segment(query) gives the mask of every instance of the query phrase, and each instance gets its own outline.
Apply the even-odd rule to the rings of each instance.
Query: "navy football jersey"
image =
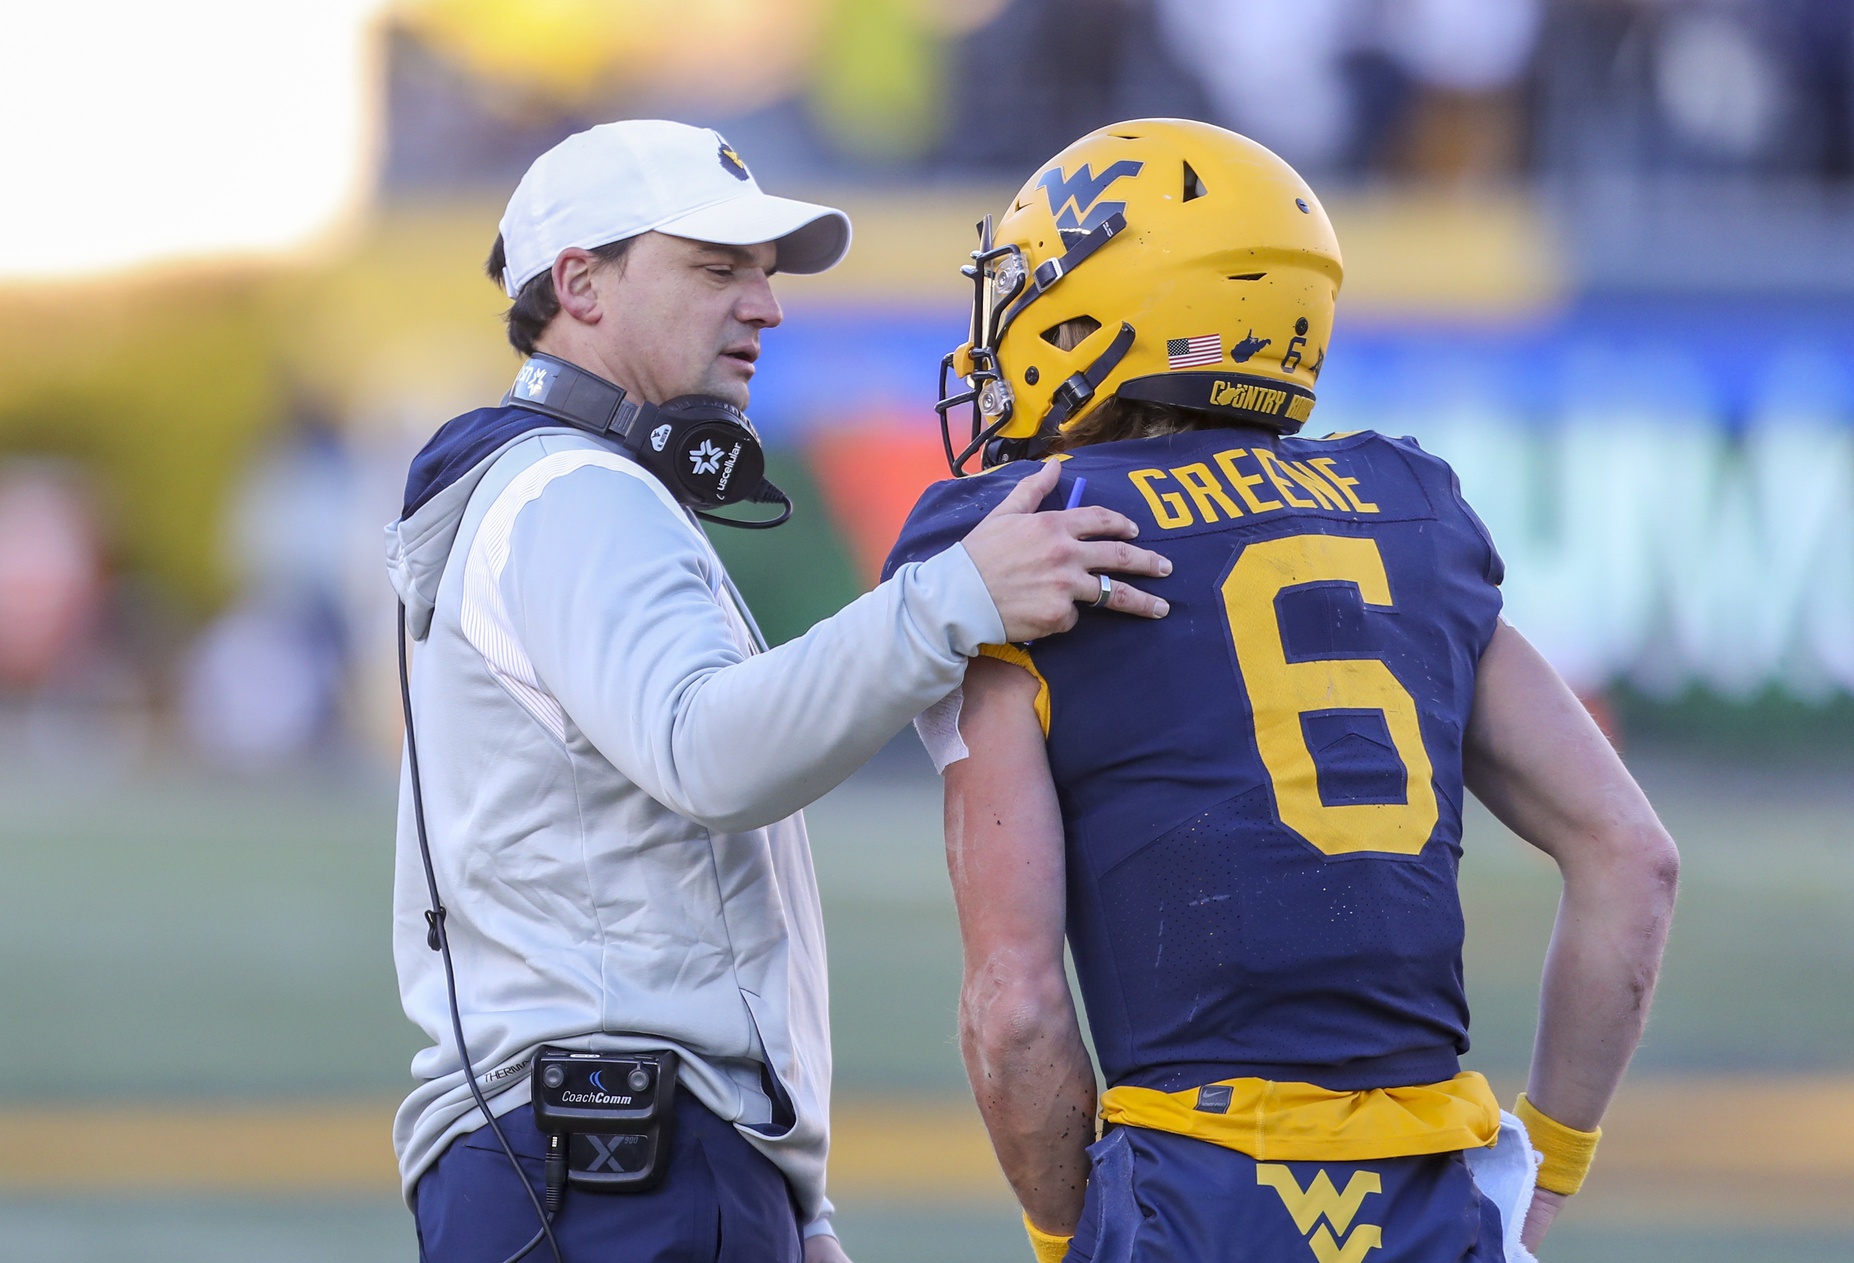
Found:
[[[1463,793],[1461,754],[1478,661],[1498,622],[1502,562],[1447,465],[1410,441],[1367,432],[1315,441],[1224,428],[1079,448],[1045,508],[1061,507],[1083,478],[1082,503],[1110,506],[1140,523],[1139,543],[1169,557],[1173,573],[1139,585],[1170,602],[1170,616],[1157,622],[1090,608],[1073,631],[1021,647],[1048,691],[1047,751],[1066,830],[1069,941],[1105,1080],[1171,1091],[1246,1074],[1343,1090],[1437,1082],[1455,1075],[1468,1042],[1457,881]],[[954,544],[1035,466],[1024,462],[929,488],[906,523],[884,573]]]

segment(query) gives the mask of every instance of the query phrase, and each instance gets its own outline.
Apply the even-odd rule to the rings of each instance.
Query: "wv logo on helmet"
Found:
[[[1083,164],[1072,176],[1065,176],[1059,167],[1051,169],[1038,181],[1038,187],[1044,190],[1059,231],[1090,231],[1115,213],[1124,213],[1125,201],[1098,201],[1102,194],[1118,179],[1136,177],[1143,168],[1143,162],[1122,158],[1097,176],[1089,164]]]

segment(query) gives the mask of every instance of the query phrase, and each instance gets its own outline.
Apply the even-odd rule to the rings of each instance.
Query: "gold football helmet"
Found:
[[[1042,454],[1051,439],[1095,403],[1115,395],[1207,412],[1294,433],[1308,417],[1327,348],[1343,266],[1333,229],[1315,194],[1287,163],[1253,140],[1206,123],[1150,118],[1109,126],[1087,135],[1058,154],[1024,185],[994,231],[990,215],[979,224],[980,246],[963,272],[975,283],[970,339],[941,362],[939,413],[948,462],[958,477],[976,454],[984,467]],[[949,413],[969,404],[971,435],[956,445]],[[965,388],[948,393],[955,376]]]

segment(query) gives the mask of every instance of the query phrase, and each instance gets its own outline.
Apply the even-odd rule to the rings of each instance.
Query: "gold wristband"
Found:
[[[1580,1190],[1592,1162],[1601,1133],[1601,1127],[1585,1132],[1565,1126],[1541,1112],[1521,1092],[1513,1112],[1525,1125],[1533,1148],[1544,1156],[1537,1174],[1537,1186],[1548,1191],[1569,1196]]]
[[[1041,1231],[1025,1214],[1022,1219],[1038,1263],[1061,1263],[1068,1251],[1072,1235],[1059,1236]]]

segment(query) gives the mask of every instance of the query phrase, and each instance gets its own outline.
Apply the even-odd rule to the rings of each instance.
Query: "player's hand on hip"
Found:
[[[1536,1252],[1543,1240],[1553,1220],[1567,1199],[1566,1195],[1538,1188],[1534,1194],[1522,1228],[1522,1243],[1527,1250]]]
[[[1139,527],[1125,515],[1097,505],[1040,513],[1036,508],[1058,484],[1059,463],[1050,462],[1023,480],[963,541],[1003,620],[1008,642],[1028,641],[1071,629],[1079,617],[1080,605],[1100,605],[1105,609],[1157,619],[1170,612],[1167,602],[1116,579],[1106,586],[1101,576],[1111,573],[1163,577],[1171,572],[1171,562],[1159,554],[1125,542],[1137,536]]]
[[[851,1263],[835,1235],[820,1234],[805,1239],[803,1245],[804,1263]]]

